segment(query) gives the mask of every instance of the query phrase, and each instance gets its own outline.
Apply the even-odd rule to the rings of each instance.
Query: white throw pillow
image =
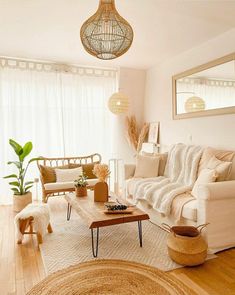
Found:
[[[56,177],[56,182],[68,182],[75,181],[81,174],[82,176],[83,171],[82,167],[77,167],[79,168],[69,169],[55,169]]]
[[[157,177],[158,175],[158,171],[159,167],[160,157],[156,157],[148,156],[137,155],[136,160],[136,167],[134,177],[137,178],[146,178]]]
[[[209,161],[207,165],[207,168],[211,169],[215,169],[218,174],[217,181],[224,181],[228,180],[231,170],[232,166],[232,162],[228,162],[217,159],[214,155]]]
[[[218,174],[215,169],[211,169],[205,168],[200,172],[199,176],[196,181],[195,183],[191,194],[196,197],[197,195],[198,197],[198,189],[199,185],[204,184],[215,182],[218,175]]]

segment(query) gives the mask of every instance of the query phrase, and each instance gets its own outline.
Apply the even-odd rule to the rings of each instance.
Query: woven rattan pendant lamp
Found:
[[[129,23],[125,19],[120,16],[115,7],[115,0],[100,0],[98,9],[95,14],[88,19],[82,26],[80,32],[81,40],[84,47],[87,52],[96,57],[100,59],[107,60],[114,59],[124,54],[130,47],[132,43],[133,39],[133,30]]]
[[[187,113],[194,112],[202,111],[205,110],[206,105],[204,100],[201,98],[197,96],[193,96],[189,98],[188,98],[185,103],[185,109]]]
[[[128,97],[124,94],[120,92],[116,92],[109,98],[108,105],[109,110],[114,114],[117,115],[124,113],[126,113],[128,110],[129,105],[129,101]]]

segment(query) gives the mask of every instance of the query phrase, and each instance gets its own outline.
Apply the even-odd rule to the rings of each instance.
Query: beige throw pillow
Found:
[[[160,176],[164,176],[164,173],[167,160],[168,154],[169,153],[149,153],[142,151],[142,155],[147,156],[155,157],[159,157],[160,159],[159,164],[159,168],[158,175]]]
[[[137,178],[146,178],[157,177],[158,175],[158,171],[159,167],[160,157],[156,157],[148,156],[137,155],[136,162],[136,167],[134,177]]]
[[[218,159],[214,156],[212,156],[207,165],[207,168],[211,169],[215,169],[218,175],[217,180],[218,181],[224,181],[228,180],[231,171],[232,163],[233,162],[228,162],[222,161]]]
[[[200,172],[205,168],[207,168],[207,166],[211,158],[214,156],[218,159],[222,161],[231,162],[233,161],[235,154],[235,152],[234,151],[218,150],[215,149],[210,147],[208,147],[204,149],[201,159],[199,163],[198,175],[200,175]],[[231,178],[231,174],[227,177],[230,179]],[[235,170],[234,172],[234,177],[235,175]],[[231,172],[232,174],[232,171]]]
[[[197,195],[198,197],[198,186],[202,184],[205,184],[215,182],[218,175],[215,169],[210,169],[206,168],[202,170],[198,178],[195,183],[191,194],[196,197]]]
[[[53,167],[40,165],[39,167],[42,180],[44,184],[48,183],[52,183],[56,182],[56,179],[55,168],[62,169],[69,169],[69,167],[68,165]]]
[[[56,177],[56,182],[71,182],[76,180],[83,172],[82,167],[78,167],[80,168],[68,169],[55,169]]]

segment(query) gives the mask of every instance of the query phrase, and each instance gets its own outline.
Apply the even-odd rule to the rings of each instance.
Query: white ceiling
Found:
[[[56,62],[82,64],[97,66],[120,66],[138,68],[148,68],[164,60],[198,45],[235,27],[235,0],[200,0],[196,1],[190,0],[116,0],[116,6],[120,14],[130,22],[134,30],[135,35],[132,47],[124,56],[112,61],[101,61],[85,52],[81,44],[79,34],[82,23],[95,12],[99,0],[0,0],[0,55],[58,61]]]

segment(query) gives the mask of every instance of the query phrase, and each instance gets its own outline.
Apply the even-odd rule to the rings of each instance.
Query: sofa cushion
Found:
[[[218,174],[216,181],[224,181],[228,180],[231,171],[232,163],[233,162],[230,162],[222,161],[218,159],[214,156],[213,155],[207,165],[207,168],[211,169],[215,169]]]
[[[83,169],[83,171],[88,178],[88,179],[92,179],[97,178],[94,174],[93,172],[94,166],[95,164],[99,164],[99,162],[93,162],[95,163],[81,164],[71,163],[69,164],[69,168],[76,168],[81,166]]]
[[[130,179],[126,180],[126,190],[129,195],[133,195],[135,190],[135,189],[137,182],[142,178],[128,178]]]
[[[160,158],[158,157],[145,156],[141,155],[137,155],[136,160],[136,167],[134,177],[137,178],[146,178],[157,177],[158,175],[159,164]]]
[[[56,179],[55,168],[62,169],[68,169],[69,167],[69,165],[68,165],[53,167],[41,165],[39,165],[40,172],[42,180],[44,184],[48,183],[52,183],[56,182]]]
[[[206,184],[210,183],[215,182],[218,175],[218,174],[215,169],[211,169],[205,168],[200,172],[199,176],[194,185],[192,191],[192,195],[195,197],[199,196],[198,195],[198,187],[202,184]]]
[[[196,200],[192,200],[185,204],[182,210],[182,217],[196,222],[197,220],[197,207],[198,201]]]
[[[46,190],[50,190],[54,191],[62,189],[69,189],[74,188],[74,183],[73,181],[71,182],[62,182],[48,183],[44,185],[44,186]],[[87,182],[88,182],[88,186],[94,186],[98,181],[98,179],[88,179]]]
[[[145,156],[159,157],[160,158],[159,167],[158,175],[160,176],[164,176],[164,173],[167,160],[168,154],[169,153],[149,153],[142,151],[142,155]]]
[[[199,163],[198,176],[204,168],[207,168],[207,166],[211,158],[214,156],[221,161],[232,162],[232,168],[229,175],[227,180],[234,179],[235,179],[235,152],[233,151],[220,150],[214,149],[210,147],[208,147],[204,149],[201,159]]]
[[[78,176],[81,176],[83,172],[82,167],[77,167],[79,168],[69,169],[55,169],[56,177],[56,182],[67,182],[74,181],[80,177]]]

